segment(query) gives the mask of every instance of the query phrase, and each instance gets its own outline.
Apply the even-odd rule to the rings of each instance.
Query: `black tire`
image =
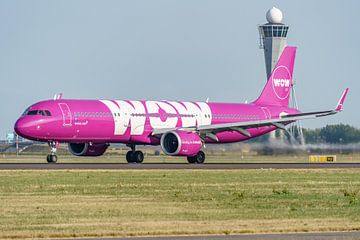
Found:
[[[128,151],[126,155],[126,159],[128,163],[133,163],[133,155],[134,155],[132,151]]]
[[[196,156],[196,163],[201,164],[203,164],[205,160],[205,153],[203,151],[199,151],[197,155]]]
[[[196,156],[187,156],[187,159],[188,163],[192,164],[196,163]]]
[[[56,163],[57,161],[57,156],[55,155],[47,155],[47,162],[50,163]]]
[[[137,163],[142,163],[144,159],[144,154],[140,151],[135,151],[135,153],[133,155],[133,161]]]

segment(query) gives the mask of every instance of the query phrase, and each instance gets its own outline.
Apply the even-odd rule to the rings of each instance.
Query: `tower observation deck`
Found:
[[[290,27],[282,23],[283,16],[281,11],[274,7],[267,11],[266,18],[268,23],[258,26],[260,37],[260,48],[264,50],[264,55],[265,59],[267,79],[270,75],[277,62],[283,50],[287,44],[287,34]]]

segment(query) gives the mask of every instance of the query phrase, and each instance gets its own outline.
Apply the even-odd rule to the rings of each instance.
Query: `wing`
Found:
[[[270,119],[262,120],[249,121],[219,124],[204,125],[195,127],[188,127],[184,128],[182,127],[178,128],[156,129],[152,132],[152,136],[161,135],[169,131],[176,130],[181,130],[198,132],[201,135],[208,137],[214,141],[218,141],[218,140],[215,134],[226,131],[236,131],[248,137],[251,137],[251,135],[247,129],[250,128],[255,128],[267,126],[274,126],[278,128],[286,130],[285,125],[296,121],[301,120],[316,118],[332,115],[342,111],[342,106],[348,91],[347,88],[342,95],[335,109],[333,110],[313,112],[308,112],[296,114],[291,114],[283,116],[279,118]]]

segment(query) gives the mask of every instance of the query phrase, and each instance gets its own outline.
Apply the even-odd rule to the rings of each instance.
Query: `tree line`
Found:
[[[360,141],[360,129],[354,127],[346,124],[337,124],[335,125],[326,125],[325,127],[314,129],[309,129],[303,128],[303,132],[306,143],[332,143],[330,144],[336,143],[340,144],[359,143]]]
[[[326,125],[325,127],[313,129],[305,128],[301,129],[303,130],[304,139],[306,144],[341,144],[360,143],[360,129],[354,127],[346,124],[337,124],[333,125]],[[269,138],[270,134],[268,134],[249,140],[248,142],[264,143],[269,142]],[[277,138],[282,135],[282,139],[286,142],[290,142],[291,138],[288,134],[284,134],[284,130],[276,130],[276,134]],[[297,134],[296,132],[294,138],[297,138]]]

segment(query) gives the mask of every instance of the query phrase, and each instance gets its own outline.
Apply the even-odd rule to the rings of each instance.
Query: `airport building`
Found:
[[[279,58],[287,44],[287,35],[290,27],[282,22],[283,18],[283,14],[281,10],[275,7],[273,7],[267,11],[266,16],[267,23],[258,26],[258,29],[260,37],[260,49],[263,49],[264,53],[267,80],[269,78]],[[300,121],[298,121],[290,125],[290,131],[293,137],[302,145],[305,143],[304,140],[302,129]],[[295,81],[294,79],[291,88],[290,106],[294,108],[298,109],[295,88]],[[275,132],[271,132],[270,138],[275,139]],[[281,133],[281,139],[283,136]]]

